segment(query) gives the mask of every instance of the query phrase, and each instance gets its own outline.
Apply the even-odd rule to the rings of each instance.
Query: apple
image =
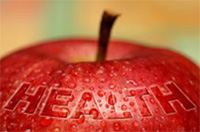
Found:
[[[166,49],[146,47],[134,42],[128,42],[116,40],[111,40],[108,47],[109,38],[112,25],[119,14],[113,14],[108,12],[104,12],[101,27],[99,40],[79,38],[58,40],[39,44],[32,47],[23,49],[7,56],[1,59],[0,64],[1,73],[0,80],[1,87],[0,94],[1,99],[0,110],[0,131],[23,131],[27,132],[34,131],[81,131],[79,132],[102,131],[108,132],[117,131],[125,131],[129,132],[136,131],[199,131],[199,67],[190,60],[182,55],[173,51]]]

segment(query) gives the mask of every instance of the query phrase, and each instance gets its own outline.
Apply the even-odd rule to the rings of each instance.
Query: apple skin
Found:
[[[97,40],[76,38],[74,39],[68,39],[43,43],[36,46],[24,49],[14,53],[1,59],[0,64],[1,73],[0,80],[1,87],[0,124],[0,131],[87,131],[109,131],[107,132],[117,131],[199,131],[199,67],[185,57],[175,52],[165,49],[152,48],[139,45],[136,43],[120,41],[111,41],[109,45],[107,57],[110,61],[98,62],[86,62],[89,61],[95,61],[97,46]],[[64,89],[68,89],[72,91],[71,101],[67,107],[72,116],[74,111],[79,110],[78,105],[85,91],[93,94],[92,99],[94,99],[98,107],[98,112],[102,115],[103,119],[95,119],[90,116],[82,116],[78,119],[51,117],[47,117],[40,115],[46,103],[39,103],[37,108],[34,114],[28,114],[22,111],[26,105],[26,102],[20,102],[12,111],[4,108],[16,92],[16,90],[25,82],[30,83],[33,88],[40,86],[45,86],[46,90],[43,95],[40,102],[45,102],[49,97],[50,88]],[[177,101],[171,102],[171,105],[176,112],[165,114],[166,109],[163,109],[156,97],[159,93],[152,94],[151,86],[158,86],[168,92],[165,86],[167,82],[172,82],[176,84],[188,99],[192,102],[195,107],[190,110],[184,109],[183,104]],[[124,91],[128,89],[136,89],[141,88],[150,92],[143,98],[152,114],[149,117],[141,116],[140,112],[146,109],[144,105],[133,98],[125,95]],[[113,105],[116,110],[120,114],[126,111],[130,111],[132,116],[130,119],[124,117],[112,119],[108,119],[113,110]],[[109,93],[113,94],[115,100],[109,100]],[[91,96],[84,96],[86,100]]]

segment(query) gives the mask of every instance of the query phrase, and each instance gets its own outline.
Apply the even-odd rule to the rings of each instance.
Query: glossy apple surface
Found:
[[[99,62],[95,62],[97,47],[97,41],[89,39],[68,39],[66,40],[56,41],[39,44],[39,45],[21,50],[1,59],[1,77],[0,75],[1,90],[0,131],[24,131],[28,132],[33,131],[79,131],[83,132],[96,131],[105,131],[109,132],[116,131],[199,131],[199,67],[188,59],[181,55],[169,50],[163,49],[150,48],[133,43],[120,41],[111,41],[108,48],[107,61]]]

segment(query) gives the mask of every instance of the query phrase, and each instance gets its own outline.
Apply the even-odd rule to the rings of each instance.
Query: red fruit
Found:
[[[107,61],[99,62],[88,62],[95,60],[97,47],[97,41],[89,39],[83,39],[77,38],[43,43],[36,46],[21,50],[1,59],[0,63],[1,75],[0,80],[1,88],[0,121],[1,119],[0,131],[79,131],[84,132],[101,130],[109,132],[118,131],[199,131],[199,68],[195,64],[185,57],[175,52],[164,49],[151,48],[139,45],[140,44],[121,41],[111,41],[107,53]],[[81,113],[78,117],[76,113]],[[81,64],[80,60],[84,61]]]
[[[56,128],[60,128],[66,131],[70,129],[82,131],[91,123],[97,128],[108,131],[114,131],[118,129],[123,130],[129,128],[127,131],[141,130],[144,128],[148,131],[154,131],[158,130],[167,131],[177,130],[191,131],[195,131],[199,130],[199,107],[198,103],[199,97],[199,69],[196,65],[186,58],[172,51],[161,49],[150,48],[126,42],[116,41],[111,41],[108,53],[108,59],[114,61],[96,62],[74,63],[70,55],[78,57],[95,57],[95,51],[97,44],[95,40],[75,39],[69,39],[60,41],[50,42],[19,51],[6,57],[1,60],[1,110],[1,131],[9,130],[16,131],[20,131],[29,129],[33,131],[47,131]],[[85,111],[85,116],[76,119],[71,118],[74,112],[79,110],[77,105],[79,101]],[[54,110],[48,109],[47,115],[41,115],[48,99],[52,105],[62,107],[57,109],[58,113]],[[55,92],[60,92],[61,95],[56,95],[58,101],[49,100],[53,88]],[[77,87],[72,90],[66,82],[68,78],[73,80]],[[90,75],[90,83],[80,81],[86,75]],[[98,80],[103,77],[105,78],[105,83],[101,83],[102,87],[100,90]],[[31,85],[26,89],[24,94],[21,87],[27,83]],[[103,119],[96,118],[94,110],[102,115]],[[116,88],[114,89],[109,88],[110,82],[115,82]],[[106,119],[107,125],[103,128],[100,122]],[[133,79],[137,84],[137,86],[126,82]],[[120,119],[121,126],[114,124],[113,120],[117,121]],[[19,112],[18,106],[27,106],[21,109],[25,111]],[[149,118],[149,122],[141,122],[145,118]],[[78,54],[71,48],[80,49]],[[62,111],[63,106],[70,111]],[[107,118],[114,114],[115,119]],[[72,73],[77,72],[77,77]],[[115,74],[112,78],[108,75]],[[120,49],[120,52],[112,53]],[[29,88],[35,88],[32,92]],[[67,92],[57,91],[61,89]],[[114,105],[114,111],[110,108]],[[133,125],[136,121],[139,125]],[[118,93],[121,89],[123,94]],[[104,107],[109,104],[111,107]],[[127,75],[122,75],[124,71]],[[20,95],[25,95],[22,99]],[[43,90],[44,87],[44,92],[37,92]],[[91,49],[86,52],[85,49]],[[92,91],[89,88],[94,87]],[[54,114],[48,114],[53,111]],[[56,87],[55,84],[61,85]],[[46,81],[46,85],[42,84]],[[41,98],[38,100],[39,94]],[[62,70],[62,73],[57,72]],[[100,98],[100,103],[97,102]],[[62,122],[66,121],[69,123]],[[93,116],[88,116],[90,114]]]

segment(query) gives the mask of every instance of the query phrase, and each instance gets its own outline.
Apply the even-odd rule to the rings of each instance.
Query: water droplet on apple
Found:
[[[10,117],[15,118],[16,118],[16,112],[13,112]]]
[[[127,107],[124,103],[121,107],[122,110],[127,110]]]
[[[141,78],[141,81],[144,82],[145,82],[145,78]]]
[[[93,98],[92,97],[91,93],[87,92],[85,92],[82,97],[83,100],[89,101]]]
[[[109,108],[109,105],[107,104],[104,105],[106,106],[104,107]]]
[[[111,77],[115,76],[111,73],[108,75]]]
[[[101,121],[100,123],[102,127],[105,127],[106,126],[106,122],[105,121]]]
[[[84,123],[85,119],[85,116],[83,115],[81,115],[79,119],[77,121],[78,124],[80,124]]]
[[[49,75],[52,73],[50,71],[46,71],[46,74]]]
[[[94,126],[92,125],[90,125],[89,128],[89,130],[94,130]]]
[[[35,121],[35,119],[32,119],[31,122],[34,123]]]
[[[76,105],[76,103],[72,103],[72,107],[75,107]]]
[[[122,90],[119,90],[119,94],[122,94]]]
[[[124,125],[123,129],[124,131],[128,131],[129,130],[129,126],[128,125]]]
[[[194,130],[192,131],[196,131],[197,130],[196,127],[191,128]]]
[[[48,83],[46,82],[42,82],[43,85],[46,85]]]
[[[116,87],[114,83],[110,83],[109,86],[110,89],[114,89]]]
[[[62,107],[60,112],[59,113],[60,116],[65,116],[67,112],[67,116],[68,115],[70,114],[70,110],[68,108],[64,107]]]
[[[7,120],[9,116],[8,114],[5,114],[3,117],[4,120]]]
[[[4,111],[0,111],[0,116],[1,118],[4,114]]]
[[[142,120],[143,123],[148,123],[149,121],[150,120],[146,118],[145,120],[145,118],[143,119]]]
[[[70,131],[76,131],[77,130],[77,126],[74,124],[73,123],[70,127]]]
[[[74,89],[76,86],[76,84],[72,82],[69,82],[68,85],[69,88]]]
[[[82,71],[84,70],[80,67],[77,67],[77,71],[81,72]]]
[[[175,77],[172,76],[171,79],[175,81],[176,80]]]
[[[116,131],[119,131],[121,128],[121,124],[119,122],[115,122],[113,125],[113,129]]]
[[[35,69],[34,72],[37,73],[41,72],[41,69]]]
[[[99,113],[100,112],[96,109],[94,108],[92,109],[88,112],[92,115],[93,119],[96,119],[98,117]]]
[[[123,75],[127,74],[125,73],[127,72],[122,72]]]
[[[60,127],[56,127],[51,130],[54,132],[61,132],[61,128]]]
[[[155,110],[156,113],[159,113],[159,109],[157,107]]]
[[[24,122],[20,122],[19,126],[21,129],[24,125]]]
[[[133,124],[135,127],[139,126],[139,123],[136,121],[134,121]]]
[[[58,87],[62,85],[59,83],[53,83],[52,85],[56,87]]]
[[[30,78],[32,82],[33,81],[36,79],[33,77]]]
[[[163,116],[161,116],[162,121],[164,119],[166,118]]]
[[[55,73],[60,74],[62,73],[62,70],[59,70]]]
[[[93,85],[92,87],[89,88],[92,92],[94,89]]]
[[[107,80],[105,78],[101,78],[100,81],[101,82],[105,82]]]
[[[104,67],[103,68],[102,66],[98,69],[97,74],[103,74],[104,72]]]
[[[12,87],[13,84],[11,83],[9,83],[9,87]]]
[[[99,129],[95,132],[104,132],[100,129]]]
[[[132,117],[130,112],[123,112],[123,116],[126,118],[131,118]]]
[[[142,132],[146,131],[146,129],[144,128],[141,129]]]
[[[66,73],[62,73],[61,76],[64,77],[66,76]]]
[[[72,75],[77,76],[78,74],[78,72],[76,71],[72,71]]]
[[[90,79],[89,78],[85,78],[82,80],[86,83],[89,83],[90,81]]]
[[[104,87],[101,85],[99,85],[98,88],[101,89]]]
[[[12,124],[8,123],[10,124],[7,124],[7,129],[10,130],[13,128]]]
[[[135,86],[138,84],[136,82],[132,80],[128,80],[128,81],[125,82],[128,83],[129,83]]]
[[[154,118],[156,119],[154,120],[159,121],[159,118],[157,117]]]
[[[131,96],[135,96],[136,92],[134,90],[130,90],[130,92]]]
[[[102,90],[99,90],[97,94],[98,94],[99,97],[103,97],[105,94],[106,93]]]
[[[153,105],[155,102],[153,98],[151,98],[150,101]]]
[[[109,95],[108,99],[108,103],[111,105],[114,105],[117,101],[116,97],[113,95]]]
[[[31,129],[27,129],[23,132],[31,132]]]
[[[180,67],[178,66],[174,67],[179,71],[180,71]]]
[[[125,63],[126,64],[130,64],[130,61],[126,60]]]
[[[155,80],[158,80],[158,77],[154,77]]]
[[[130,102],[129,104],[132,108],[135,104],[134,102]]]
[[[20,115],[21,114],[23,113],[25,108],[23,109],[22,107],[18,107],[17,111]]]
[[[189,80],[189,84],[192,86],[194,86],[194,84],[192,80]]]
[[[52,118],[46,117],[47,118],[42,117],[40,121],[40,124],[43,126],[47,126],[51,124],[53,120]]]
[[[124,97],[123,99],[126,103],[129,99],[127,97]]]
[[[96,101],[99,103],[101,103],[101,100],[99,99]]]

